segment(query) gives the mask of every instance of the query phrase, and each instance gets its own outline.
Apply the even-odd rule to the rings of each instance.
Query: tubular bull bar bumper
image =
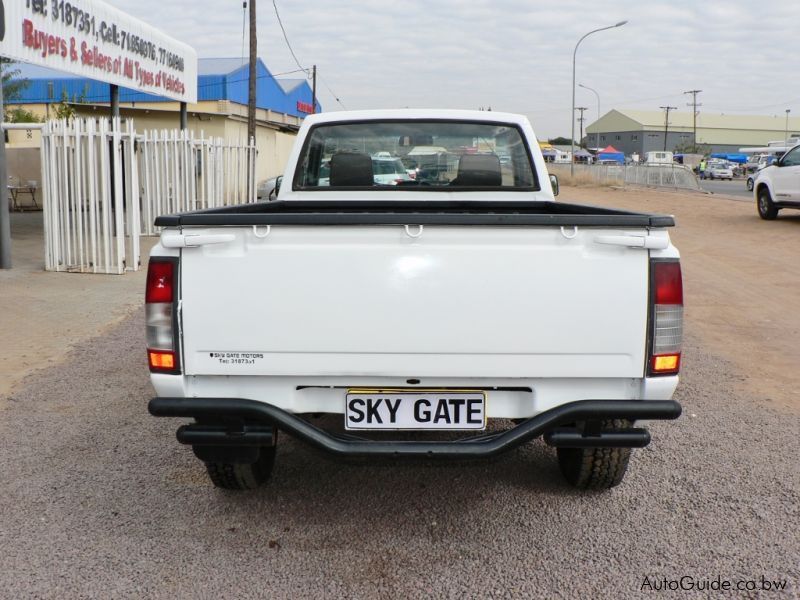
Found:
[[[177,431],[178,442],[199,447],[255,447],[273,444],[272,427],[277,428],[324,451],[343,456],[426,456],[448,458],[466,458],[495,456],[543,435],[547,444],[558,447],[644,447],[650,443],[650,434],[646,429],[633,427],[614,430],[601,430],[600,421],[613,419],[640,420],[671,420],[679,417],[682,409],[678,402],[670,400],[580,400],[561,405],[529,418],[511,429],[449,441],[392,441],[374,440],[330,433],[313,425],[300,417],[269,404],[253,400],[224,398],[158,398],[151,399],[148,409],[153,416],[195,418],[201,422],[182,426]]]

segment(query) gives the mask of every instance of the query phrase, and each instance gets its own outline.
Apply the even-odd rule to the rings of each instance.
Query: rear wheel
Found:
[[[753,179],[748,177],[746,186],[748,191],[753,191],[754,183]]]
[[[758,190],[758,196],[757,205],[759,216],[765,220],[772,220],[776,219],[779,210],[775,205],[771,198],[768,188],[765,186]]]
[[[209,478],[216,487],[231,490],[249,490],[257,488],[268,480],[271,475],[274,465],[276,450],[275,446],[261,447],[257,459],[251,463],[240,463],[204,461]]]
[[[557,448],[558,461],[562,474],[569,483],[580,489],[602,490],[611,488],[621,483],[627,471],[631,450],[630,448],[599,448]],[[607,420],[602,422],[602,429],[628,428],[631,422],[625,420]]]

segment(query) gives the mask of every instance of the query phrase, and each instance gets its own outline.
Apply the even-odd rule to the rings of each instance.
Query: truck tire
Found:
[[[267,481],[271,475],[274,465],[276,450],[275,446],[260,448],[258,459],[252,463],[210,462],[205,460],[205,464],[209,478],[216,487],[231,490],[250,490],[255,489]]]
[[[598,490],[609,489],[621,483],[627,470],[632,448],[619,448],[597,447],[595,448],[557,448],[558,461],[562,474],[569,483],[579,489]],[[609,420],[601,422],[603,429],[624,428],[630,426],[630,422],[623,420]]]
[[[765,220],[772,220],[776,219],[779,209],[774,205],[769,192],[769,190],[765,185],[758,190],[757,208],[760,217]]]

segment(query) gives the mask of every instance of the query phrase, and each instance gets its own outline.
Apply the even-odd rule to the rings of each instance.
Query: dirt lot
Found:
[[[12,245],[12,270],[0,270],[0,321],[4,353],[0,366],[0,397],[9,392],[28,374],[36,370],[48,367],[64,359],[70,348],[91,337],[97,335],[130,314],[133,310],[141,305],[147,269],[128,273],[122,276],[44,272],[44,240],[42,232],[42,212],[11,213]],[[153,243],[153,238],[142,238],[142,261],[146,265],[147,254]]]
[[[684,372],[676,397],[685,408],[678,422],[654,423],[652,446],[635,452],[624,484],[601,494],[575,492],[562,484],[553,452],[538,441],[490,462],[349,464],[333,461],[283,436],[271,484],[251,494],[224,493],[209,486],[200,463],[173,439],[176,423],[147,416],[145,404],[152,393],[143,361],[143,310],[139,310],[91,340],[79,341],[64,361],[34,336],[23,347],[58,362],[31,374],[0,402],[0,549],[0,596],[9,598],[342,597],[462,597],[633,598],[648,594],[646,584],[689,577],[696,582],[721,580],[755,586],[756,591],[732,596],[798,598],[800,586],[800,471],[797,467],[798,411],[797,379],[800,272],[800,214],[771,223],[760,221],[750,204],[700,195],[565,187],[561,199],[676,214],[678,225],[672,233],[683,254],[687,307]],[[784,591],[760,592],[765,581],[789,581]],[[24,317],[35,328],[32,311]]]

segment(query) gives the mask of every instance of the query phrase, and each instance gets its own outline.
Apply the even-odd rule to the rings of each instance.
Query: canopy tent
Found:
[[[597,158],[599,160],[613,160],[623,165],[625,161],[624,153],[619,151],[611,145],[608,145],[607,147],[599,152]]]
[[[727,160],[730,162],[733,162],[742,164],[746,163],[748,159],[747,155],[738,153],[712,153],[710,158],[719,158]]]
[[[583,158],[591,157],[595,156],[591,153],[585,150],[580,150],[575,153],[575,157],[578,158]]]
[[[545,156],[550,156],[555,157],[557,154],[556,150],[551,148],[545,148],[547,149],[542,149],[542,154]]]

